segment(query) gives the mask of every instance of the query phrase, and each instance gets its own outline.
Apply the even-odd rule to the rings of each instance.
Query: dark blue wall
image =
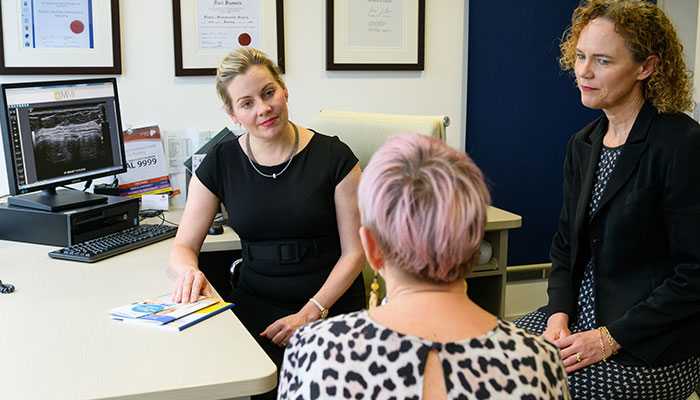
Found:
[[[577,0],[535,2],[515,1],[499,6],[489,0],[470,0],[469,5],[469,23],[466,150],[484,172],[490,185],[494,206],[522,215],[523,227],[510,232],[508,265],[515,265],[549,262],[548,254],[552,237],[556,230],[562,199],[562,169],[567,142],[570,136],[600,115],[600,111],[587,109],[581,105],[579,93],[569,75],[560,71],[557,60],[559,39],[569,23],[571,14],[577,4]]]

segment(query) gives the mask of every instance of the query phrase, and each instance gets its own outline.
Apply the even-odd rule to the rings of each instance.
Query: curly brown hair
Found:
[[[576,47],[583,28],[592,20],[599,17],[608,18],[615,23],[617,32],[621,34],[633,56],[635,61],[642,62],[649,56],[654,55],[658,57],[658,62],[649,78],[644,81],[644,96],[661,112],[683,112],[694,108],[695,104],[692,98],[692,72],[687,69],[683,56],[683,48],[671,23],[663,11],[654,4],[644,0],[584,0],[573,13],[571,24],[563,34],[560,46],[561,55],[559,61],[561,68],[572,73],[576,58]]]

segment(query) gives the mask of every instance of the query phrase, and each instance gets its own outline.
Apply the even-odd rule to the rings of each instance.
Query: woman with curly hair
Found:
[[[562,39],[560,63],[563,69],[573,71],[583,104],[604,113],[570,139],[564,169],[564,202],[551,250],[552,267],[548,289],[549,305],[517,320],[515,324],[540,334],[557,345],[567,372],[574,399],[686,399],[700,383],[700,176],[700,126],[683,112],[693,108],[691,80],[682,57],[682,48],[670,21],[656,5],[642,0],[592,0],[580,5],[573,14],[572,23]]]

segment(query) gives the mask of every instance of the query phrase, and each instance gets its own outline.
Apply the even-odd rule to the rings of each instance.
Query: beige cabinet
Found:
[[[467,278],[468,290],[469,297],[484,309],[497,316],[503,317],[505,298],[508,239],[508,230],[522,226],[521,216],[493,207],[488,208],[488,221],[484,239],[492,245],[492,258],[486,263],[477,265]]]

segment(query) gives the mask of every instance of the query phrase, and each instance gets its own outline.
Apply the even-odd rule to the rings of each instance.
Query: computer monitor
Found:
[[[0,85],[0,125],[2,132],[10,193],[8,204],[52,211],[58,211],[107,201],[104,196],[77,190],[56,190],[56,187],[125,172],[126,164],[117,89],[116,78],[100,78],[62,81],[18,83],[8,83]]]

